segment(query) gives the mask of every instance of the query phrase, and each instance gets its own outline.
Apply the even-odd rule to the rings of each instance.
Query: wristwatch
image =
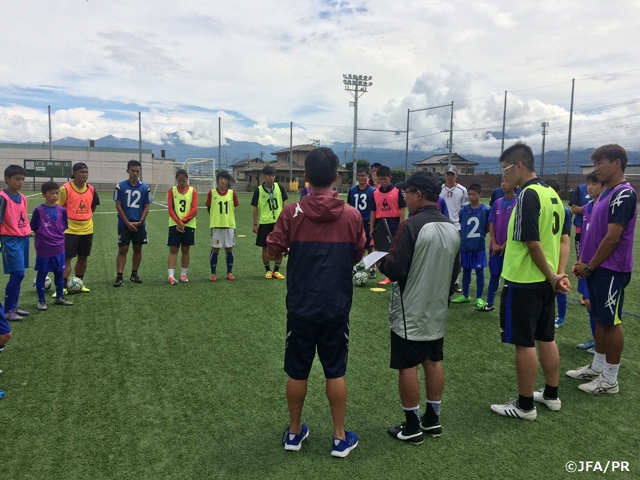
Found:
[[[591,269],[589,265],[590,264],[585,264],[584,269],[585,272],[590,273],[591,273]]]

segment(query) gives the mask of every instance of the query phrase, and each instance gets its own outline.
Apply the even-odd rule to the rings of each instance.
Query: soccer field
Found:
[[[68,296],[76,304],[69,308],[50,304],[48,312],[36,312],[35,274],[31,268],[22,285],[20,307],[33,313],[23,322],[10,324],[15,334],[0,357],[0,389],[7,393],[0,403],[0,479],[141,478],[453,478],[564,478],[567,462],[594,461],[629,461],[629,471],[613,477],[640,478],[640,359],[639,348],[640,284],[637,266],[626,294],[623,319],[626,341],[620,372],[620,394],[591,396],[578,390],[579,381],[566,377],[563,372],[591,362],[592,356],[574,346],[590,336],[587,312],[580,306],[574,278],[565,326],[555,332],[561,355],[560,396],[563,410],[554,413],[539,405],[537,421],[529,422],[500,417],[490,411],[489,405],[517,397],[513,347],[500,343],[498,312],[478,313],[471,304],[451,305],[443,361],[446,380],[441,413],[443,436],[415,447],[389,437],[387,427],[405,420],[397,391],[397,373],[389,369],[389,334],[387,316],[390,288],[381,293],[354,287],[349,361],[346,379],[349,392],[346,427],[359,433],[360,445],[345,459],[330,457],[332,426],[321,367],[317,360],[312,371],[303,418],[311,433],[300,452],[285,452],[281,446],[281,436],[288,423],[283,366],[286,280],[264,280],[264,269],[251,227],[250,194],[239,194],[237,241],[233,283],[224,279],[224,261],[220,262],[217,283],[209,282],[208,214],[201,208],[189,270],[190,283],[171,286],[167,283],[167,211],[153,204],[147,221],[150,243],[143,248],[140,285],[129,282],[131,251],[127,262],[124,286],[114,289],[117,230],[115,208],[110,191],[99,194],[102,202],[96,213],[94,243],[85,280],[92,292]],[[537,388],[545,386],[540,370]],[[30,212],[40,199],[31,197]],[[582,479],[596,475],[582,472]],[[636,241],[636,264],[640,260]],[[200,192],[201,205],[207,192]]]

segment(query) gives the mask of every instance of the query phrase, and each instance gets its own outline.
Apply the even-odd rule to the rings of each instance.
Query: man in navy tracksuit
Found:
[[[363,257],[365,236],[361,215],[356,209],[344,203],[330,187],[337,179],[338,158],[330,148],[319,148],[312,151],[305,160],[305,181],[309,182],[311,192],[297,203],[286,205],[267,240],[267,253],[276,260],[289,250],[289,260],[287,266],[287,331],[284,370],[289,375],[286,391],[291,423],[284,432],[283,445],[286,450],[298,451],[309,434],[308,426],[300,421],[307,389],[307,379],[317,350],[326,377],[326,394],[330,402],[334,426],[332,456],[345,457],[357,446],[358,438],[355,433],[343,430],[346,410],[346,391],[345,376],[349,342],[349,316],[353,294],[352,267]]]

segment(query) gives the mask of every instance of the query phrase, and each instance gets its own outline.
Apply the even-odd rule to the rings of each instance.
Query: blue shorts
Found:
[[[591,309],[599,324],[603,326],[614,326],[622,323],[621,319],[624,300],[624,289],[628,284],[631,278],[631,272],[617,272],[601,267],[597,267],[587,279]]]
[[[296,380],[307,380],[315,357],[316,349],[325,374],[325,378],[330,379],[343,377],[346,372],[349,342],[349,323],[348,318],[337,321],[312,323],[305,320],[288,316],[287,321],[287,333],[285,349],[284,369],[288,376]]]
[[[3,311],[1,304],[0,306],[0,335],[4,335],[11,332],[11,329],[7,320],[4,314],[4,309]]]
[[[538,288],[522,288],[505,285],[501,293],[500,316],[500,325],[502,342],[525,347],[535,347],[535,341],[550,342],[554,340],[555,328],[555,293],[550,287]]]
[[[503,269],[504,255],[489,255],[489,270],[491,275],[501,275],[502,269]]]
[[[4,273],[9,274],[15,272],[24,272],[29,266],[29,237],[2,236],[2,253]]]
[[[66,256],[63,251],[62,253],[55,256],[49,257],[41,257],[36,255],[36,259],[34,271],[41,272],[47,273],[52,272],[63,272],[65,269],[65,260]]]
[[[470,252],[461,251],[461,267],[464,269],[469,269],[474,270],[483,269],[487,267],[486,251],[485,250]]]

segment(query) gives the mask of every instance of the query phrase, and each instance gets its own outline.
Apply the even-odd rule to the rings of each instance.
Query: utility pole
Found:
[[[569,126],[568,139],[567,156],[565,174],[565,192],[568,192],[568,181],[570,161],[571,142],[572,132],[572,122],[574,102],[574,95],[575,79],[572,79],[571,101],[570,112]]]
[[[343,74],[343,82],[345,90],[349,92],[354,98],[353,107],[354,105],[354,129],[353,152],[353,162],[352,169],[353,173],[352,184],[354,187],[357,183],[356,179],[357,173],[357,138],[358,98],[367,92],[367,88],[373,85],[372,81],[372,76],[362,75]]]
[[[542,134],[542,147],[541,158],[540,171],[540,175],[544,175],[544,163],[545,145],[546,129],[549,125],[549,123],[547,122],[542,122],[541,125],[543,129]]]
[[[502,131],[501,150],[501,154],[503,153],[504,149],[504,139],[505,135],[506,119],[507,98],[507,91],[505,91],[504,97],[504,101],[503,122]]]

